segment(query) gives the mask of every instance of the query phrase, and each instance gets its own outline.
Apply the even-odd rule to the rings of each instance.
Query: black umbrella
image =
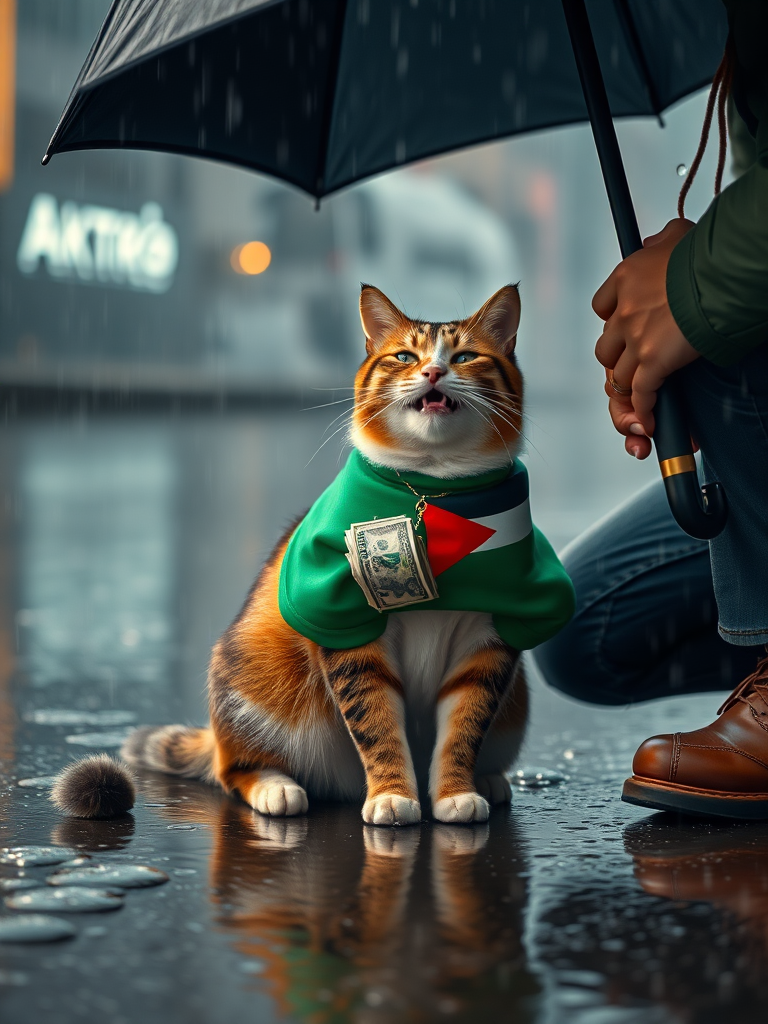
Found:
[[[115,0],[76,83],[43,160],[68,150],[114,147],[155,149],[220,159],[277,176],[319,198],[372,175],[432,155],[526,131],[591,119],[623,256],[640,247],[641,242],[611,117],[655,114],[711,80],[725,46],[727,26],[722,0],[589,0],[589,18],[584,0],[193,0]],[[684,530],[703,539],[717,535],[728,513],[719,483],[699,489],[688,432],[669,381],[658,395],[655,441],[673,513]]]

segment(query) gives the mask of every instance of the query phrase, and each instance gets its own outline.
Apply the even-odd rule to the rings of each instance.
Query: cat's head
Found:
[[[514,354],[521,305],[516,285],[507,285],[494,294],[478,311],[464,320],[437,323],[409,319],[377,288],[363,284],[360,299],[361,320],[366,339],[367,357],[356,375],[351,442],[371,461],[394,469],[416,471],[443,478],[473,475],[509,464],[520,449],[522,423],[522,379]]]

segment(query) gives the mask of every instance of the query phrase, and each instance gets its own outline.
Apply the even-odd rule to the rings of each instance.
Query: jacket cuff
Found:
[[[739,345],[714,331],[701,307],[694,271],[694,261],[696,229],[692,229],[680,240],[671,253],[667,268],[666,281],[667,298],[673,316],[682,333],[699,354],[716,365],[724,366],[737,362],[745,353]]]

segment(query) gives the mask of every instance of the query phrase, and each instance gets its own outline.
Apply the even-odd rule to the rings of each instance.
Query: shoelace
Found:
[[[759,660],[754,672],[745,678],[734,690],[718,710],[717,714],[719,715],[733,706],[739,701],[747,702],[746,697],[748,692],[758,684],[762,682],[768,685],[768,655]]]

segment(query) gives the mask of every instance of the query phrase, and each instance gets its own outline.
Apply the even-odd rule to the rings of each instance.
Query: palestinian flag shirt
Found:
[[[496,631],[505,642],[518,650],[532,649],[557,633],[570,619],[574,610],[574,587],[548,541],[531,522],[527,471],[521,463],[475,476],[446,480],[413,473],[402,473],[371,463],[354,448],[344,468],[311,508],[290,539],[283,558],[279,584],[279,607],[282,617],[295,631],[323,646],[337,649],[357,647],[377,639],[385,631],[388,615],[430,610],[459,610],[491,613]],[[417,499],[404,481],[421,495],[448,494],[430,498],[417,531],[426,542],[428,557],[440,591],[437,599],[382,612],[370,607],[346,560],[345,531],[354,523],[401,515],[410,516],[415,523]]]

